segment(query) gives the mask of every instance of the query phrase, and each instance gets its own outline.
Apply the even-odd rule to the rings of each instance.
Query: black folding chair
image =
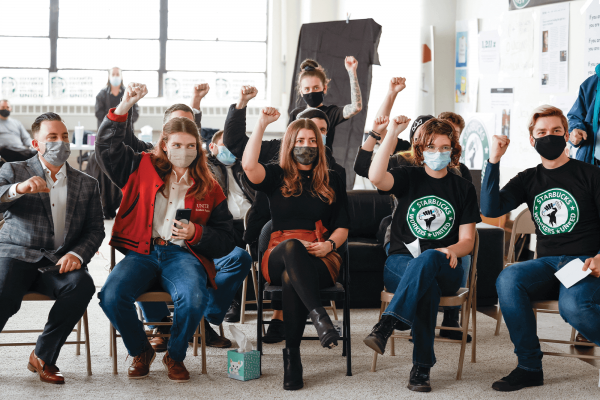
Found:
[[[341,267],[339,281],[336,285],[329,288],[322,289],[320,292],[321,299],[325,301],[339,301],[343,302],[343,315],[341,340],[343,343],[342,357],[346,357],[347,371],[347,376],[352,376],[351,365],[351,342],[350,321],[349,298],[349,257],[348,244],[347,241],[337,250],[343,259]],[[282,287],[273,285],[266,283],[260,269],[263,254],[267,250],[272,230],[272,223],[270,220],[262,229],[258,242],[258,259],[259,271],[258,275],[259,279],[258,287],[264,289],[261,296],[257,294],[258,321],[257,326],[257,349],[262,353],[263,326],[271,323],[263,320],[263,300],[282,301]],[[302,340],[319,340],[319,338],[314,336],[303,336]]]

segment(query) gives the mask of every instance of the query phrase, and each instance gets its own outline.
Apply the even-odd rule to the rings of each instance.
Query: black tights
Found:
[[[270,278],[273,285],[282,286],[282,298],[285,334],[287,348],[299,348],[304,330],[308,313],[314,309],[322,306],[319,291],[333,285],[331,276],[325,264],[320,258],[310,255],[304,245],[298,239],[289,239],[276,246],[270,254],[268,264]]]

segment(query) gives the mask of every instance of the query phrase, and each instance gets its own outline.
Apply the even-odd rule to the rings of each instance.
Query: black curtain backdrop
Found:
[[[325,70],[330,81],[324,104],[343,106],[351,103],[350,85],[348,73],[345,68],[344,60],[346,56],[354,56],[358,62],[357,75],[362,95],[363,107],[361,112],[347,121],[337,126],[334,145],[332,150],[336,161],[346,169],[348,190],[353,188],[355,177],[353,166],[358,149],[362,142],[366,119],[372,79],[372,64],[380,65],[377,50],[381,33],[382,27],[371,18],[361,20],[339,21],[305,24],[301,28],[296,58],[288,113],[299,106],[305,106],[297,90],[297,78],[302,61],[308,58],[316,60]]]

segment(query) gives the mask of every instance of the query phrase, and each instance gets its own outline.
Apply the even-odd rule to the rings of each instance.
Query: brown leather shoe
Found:
[[[211,326],[208,322],[205,322],[206,345],[210,347],[221,348],[229,348],[232,346],[232,342],[230,340],[223,336],[218,335]]]
[[[27,367],[31,372],[38,373],[41,381],[43,382],[55,384],[64,384],[65,382],[62,373],[60,373],[59,368],[54,365],[49,365],[35,355],[35,349],[31,354],[29,358],[29,362]]]
[[[167,352],[164,356],[162,361],[164,366],[167,368],[168,376],[169,379],[177,383],[181,383],[188,382],[190,378],[190,375],[183,362],[179,362],[172,360]]]
[[[580,333],[578,332],[576,337],[575,340],[576,342],[585,343],[592,343]],[[582,349],[588,349],[592,347],[588,346],[575,345],[575,347],[581,350]]]
[[[153,337],[150,339],[150,343],[155,352],[159,353],[167,351],[169,338],[167,337]],[[154,333],[157,334],[162,333],[156,329],[155,328]]]
[[[132,362],[128,370],[128,378],[133,379],[139,379],[144,378],[148,376],[150,367],[155,358],[156,354],[155,350],[151,347],[139,355],[133,358]]]

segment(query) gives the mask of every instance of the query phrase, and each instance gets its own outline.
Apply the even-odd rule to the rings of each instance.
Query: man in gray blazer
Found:
[[[66,161],[70,154],[68,131],[60,116],[54,113],[47,113],[39,116],[32,126],[33,146],[39,153],[26,161],[7,163],[0,168],[0,213],[4,213],[5,223],[0,232],[0,332],[4,327],[7,320],[19,310],[24,295],[30,291],[42,293],[56,300],[50,312],[44,331],[38,338],[36,347],[29,357],[28,369],[39,374],[41,381],[62,384],[65,380],[56,365],[60,350],[75,325],[83,315],[95,291],[93,280],[85,267],[100,246],[105,235],[101,202],[97,180],[71,167]],[[41,273],[38,269],[53,266],[58,270]]]

